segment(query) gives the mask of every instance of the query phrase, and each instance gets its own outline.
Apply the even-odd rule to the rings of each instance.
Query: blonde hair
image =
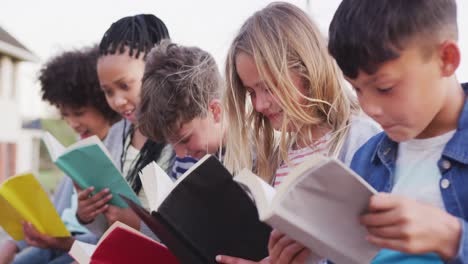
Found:
[[[328,53],[326,43],[318,28],[304,11],[291,4],[278,2],[270,4],[250,17],[241,28],[230,47],[226,64],[227,91],[224,99],[228,122],[230,126],[226,142],[225,166],[235,174],[244,168],[253,168],[258,175],[270,182],[281,160],[288,160],[287,155],[289,148],[294,144],[298,134],[311,143],[318,139],[312,137],[312,129],[319,127],[329,127],[333,133],[329,145],[329,155],[338,156],[348,130],[348,122],[353,111],[357,106],[351,91],[345,88],[342,74],[332,57]],[[280,134],[277,138],[268,119],[254,110],[248,99],[246,90],[237,74],[236,57],[241,52],[252,56],[261,77],[277,100],[284,112],[284,119]],[[305,93],[295,86],[290,71],[299,75],[306,89]],[[288,132],[288,123],[294,123],[297,132]],[[251,150],[252,146],[256,154],[254,158]]]

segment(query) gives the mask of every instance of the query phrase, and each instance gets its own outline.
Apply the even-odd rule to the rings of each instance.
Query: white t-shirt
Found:
[[[398,154],[396,162],[394,187],[393,185],[392,193],[402,195],[418,201],[426,203],[439,208],[445,210],[443,201],[440,190],[441,173],[437,165],[445,146],[455,133],[455,129],[442,135],[425,139],[413,139],[399,143],[398,150]]]
[[[133,145],[129,145],[127,151],[124,162],[123,167],[123,171],[122,175],[128,175],[129,171],[137,159],[140,151],[132,146]],[[139,193],[138,192],[138,197],[141,202],[143,207],[147,210],[149,210],[149,206],[147,198],[143,188],[142,187]]]

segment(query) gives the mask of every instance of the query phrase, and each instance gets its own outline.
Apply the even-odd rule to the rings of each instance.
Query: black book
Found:
[[[215,258],[218,254],[230,255],[255,261],[259,261],[269,255],[267,247],[271,228],[259,220],[257,209],[249,194],[237,183],[216,157],[208,155],[202,159],[173,184],[170,179],[154,162],[145,168],[140,176],[142,180],[151,210],[150,213],[129,199],[124,199],[154,233],[173,253],[181,263],[201,264],[216,263]]]

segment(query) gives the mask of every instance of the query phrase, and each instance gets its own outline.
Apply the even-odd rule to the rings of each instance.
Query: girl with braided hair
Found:
[[[103,36],[99,46],[100,55],[97,64],[97,71],[101,87],[104,92],[107,102],[111,108],[122,116],[123,120],[112,126],[104,143],[109,150],[117,166],[140,199],[144,207],[148,208],[147,200],[138,173],[142,169],[153,160],[169,173],[172,168],[174,154],[172,148],[163,142],[157,142],[147,139],[140,131],[136,122],[135,114],[140,101],[141,80],[144,72],[146,54],[163,39],[169,38],[169,33],[164,23],[154,15],[146,14],[141,14],[123,18],[113,23]],[[80,221],[87,224],[87,227],[97,235],[102,235],[106,228],[116,221],[121,221],[152,237],[151,232],[129,208],[120,208],[106,203],[112,198],[107,188],[92,196],[93,187],[83,190],[79,190],[79,202],[77,216]]]

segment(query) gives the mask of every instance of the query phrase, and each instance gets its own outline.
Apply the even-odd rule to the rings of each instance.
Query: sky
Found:
[[[106,29],[115,21],[124,16],[133,15],[141,13],[151,13],[161,18],[167,26],[170,32],[171,38],[174,42],[185,45],[196,46],[208,51],[214,56],[220,68],[224,68],[225,57],[230,44],[240,26],[251,14],[267,5],[272,0],[238,0],[234,1],[220,0],[115,0],[82,0],[78,1],[62,0],[0,0],[0,25],[32,51],[41,59],[38,63],[23,63],[20,67],[19,89],[21,113],[28,118],[43,117],[53,113],[52,108],[41,102],[40,98],[39,87],[36,80],[38,71],[42,63],[61,52],[69,49],[81,47],[99,42]],[[307,11],[318,24],[325,35],[334,12],[339,4],[340,0],[287,0]],[[460,45],[462,53],[462,64],[458,71],[459,81],[468,81],[468,32],[468,18],[459,15]],[[467,14],[468,10],[468,0],[458,0],[459,14]]]

